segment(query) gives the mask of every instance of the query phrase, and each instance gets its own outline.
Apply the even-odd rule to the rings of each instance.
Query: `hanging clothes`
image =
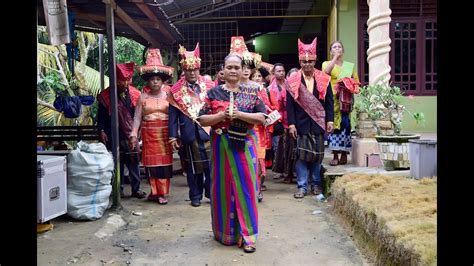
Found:
[[[95,100],[94,96],[57,96],[53,104],[57,111],[62,112],[66,118],[75,118],[79,117],[82,113],[82,104],[87,106],[92,104]]]

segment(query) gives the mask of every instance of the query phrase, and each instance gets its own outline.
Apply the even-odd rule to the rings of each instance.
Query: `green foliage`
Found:
[[[40,90],[48,87],[52,89],[55,93],[63,93],[66,89],[66,87],[62,83],[62,79],[59,73],[54,71],[48,71],[46,75],[41,81],[40,79],[39,88]]]
[[[72,96],[91,95],[96,97],[100,92],[99,54],[98,35],[94,33],[90,33],[77,31],[77,39],[80,57],[79,61],[75,61],[75,72],[73,76],[68,67],[65,45],[53,46],[49,45],[48,35],[45,27],[38,26],[37,30],[38,38],[38,65],[40,76],[37,86],[37,125],[70,125],[74,124],[87,125],[93,124],[96,120],[97,112],[97,101],[91,106],[83,106],[82,115],[76,119],[65,118],[63,113],[59,112],[52,107],[54,101],[57,95]],[[116,54],[116,63],[135,62],[138,66],[143,64],[143,56],[144,46],[132,40],[122,37],[117,37],[115,42]],[[105,75],[104,84],[105,88],[109,86],[108,73],[108,59],[107,42],[104,38],[104,71]],[[142,87],[144,83],[136,71],[133,77],[133,84],[138,88]]]
[[[45,44],[49,45],[50,42],[49,41],[46,26],[38,26],[37,29],[37,33],[38,43]]]
[[[78,32],[77,39],[81,57],[79,61],[75,61],[75,71],[74,76],[71,72],[68,67],[65,49],[65,45],[53,46],[42,43],[38,43],[38,64],[40,76],[37,86],[37,125],[70,125],[75,124],[86,125],[90,125],[94,123],[97,111],[97,101],[91,106],[82,106],[82,112],[81,116],[75,119],[71,119],[64,117],[63,113],[57,111],[53,106],[54,101],[58,95],[69,96],[91,95],[96,97],[100,91],[100,73],[94,69],[86,65],[86,57],[92,55],[88,52],[97,45],[98,35],[93,33]],[[47,40],[47,32],[38,26],[38,35],[43,37],[38,39],[43,42]],[[108,87],[108,79],[106,75],[104,81],[104,86]]]
[[[133,62],[138,66],[144,64],[143,58],[143,54],[145,47],[137,42],[133,40],[122,37],[116,37],[115,44],[116,64],[124,63]],[[87,60],[87,64],[98,71],[99,71],[99,64],[98,60],[99,56],[99,47],[97,46],[92,49]],[[138,71],[135,71],[132,80],[133,85],[138,88],[142,88],[146,83],[140,78]],[[108,55],[107,42],[106,38],[104,38],[104,72],[108,74]]]
[[[402,104],[403,94],[400,88],[396,86],[392,86],[385,84],[366,85],[360,89],[360,93],[356,97],[354,108],[358,113],[363,112],[367,113],[369,117],[377,128],[377,131],[380,132],[380,129],[375,121],[380,119],[389,118],[394,130],[394,135],[400,135],[403,116],[404,111],[405,112],[414,119],[417,125],[424,125],[425,118],[423,113],[419,112],[412,113]]]

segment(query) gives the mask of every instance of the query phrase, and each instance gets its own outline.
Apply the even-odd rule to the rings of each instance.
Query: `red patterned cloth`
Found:
[[[142,154],[142,162],[144,166],[149,167],[162,166],[171,165],[173,161],[172,156],[172,149],[170,143],[167,141],[169,140],[168,133],[168,120],[155,120],[153,121],[142,121],[141,132],[141,136],[143,141]]]
[[[200,53],[199,43],[198,41],[194,50],[189,52],[183,46],[179,45],[179,49],[178,52],[181,57],[180,63],[183,70],[191,70],[200,69],[201,62]]]
[[[133,126],[133,118],[129,110],[125,105],[123,100],[118,99],[117,104],[117,110],[119,123],[119,127],[123,134],[128,137],[131,134]],[[110,92],[110,87],[102,91],[98,96],[98,101],[107,108],[109,116],[111,115]],[[135,88],[129,85],[128,90],[130,96],[131,104],[131,108],[135,108],[141,93]]]
[[[241,91],[236,93],[235,94],[235,99],[234,103],[238,108],[238,110],[242,112],[252,113],[266,113],[265,105],[261,99],[257,94],[257,87],[248,86],[248,87],[241,84],[240,87]],[[201,115],[208,114],[215,114],[220,111],[224,111],[229,105],[229,92],[223,89],[223,85],[219,85],[221,86],[216,87],[209,91],[207,96],[204,101],[205,103],[201,109],[200,113]],[[231,123],[230,119],[227,119],[212,126],[212,129],[216,129],[229,128]],[[254,128],[254,124],[245,123],[248,129]]]
[[[110,116],[111,112],[110,95],[110,87],[108,87],[99,94],[98,99],[108,110]],[[129,85],[128,89],[130,96],[132,107],[135,107],[140,96],[141,92],[133,86]]]
[[[272,104],[272,109],[277,108],[273,110],[278,110],[282,118],[281,119],[282,125],[283,123],[284,128],[288,128],[287,114],[286,101],[286,92],[289,88],[289,85],[287,80],[285,78],[281,91],[279,91],[278,86],[278,82],[276,78],[277,77],[273,77],[271,82],[269,86],[270,96],[270,100]],[[271,132],[273,132],[273,128],[272,127]]]
[[[354,79],[352,78],[346,77],[339,80],[338,81],[336,85],[335,91],[338,92],[341,85],[345,85],[343,86],[348,89],[352,94],[358,94],[359,92],[359,86],[361,83]]]
[[[151,191],[149,198],[152,199],[169,194],[170,188],[170,179],[149,178],[150,185]]]
[[[314,38],[312,43],[310,44],[305,44],[300,41],[300,39],[298,39],[298,48],[299,60],[305,60],[307,61],[312,60],[316,60],[316,58],[317,38]]]
[[[327,90],[327,88],[330,82],[331,78],[331,76],[319,70],[315,69],[313,76],[316,82],[318,93],[319,91],[319,99],[323,100],[325,97]],[[301,78],[303,74],[301,70],[301,68],[297,73],[297,74],[291,76],[287,79],[289,83],[289,91],[291,91],[293,96],[295,100],[299,97],[299,93],[298,91],[301,85]]]
[[[171,87],[168,99],[171,104],[183,112],[187,116],[193,120],[196,120],[200,108],[196,111],[193,105],[197,105],[201,106],[207,93],[207,91],[214,87],[214,82],[205,79],[201,76],[199,76],[197,82],[202,92],[198,94],[189,88],[188,83],[183,76],[176,84]],[[189,99],[185,98],[189,97]]]
[[[147,80],[154,75],[158,75],[164,82],[173,76],[174,68],[163,64],[161,53],[159,49],[155,48],[149,48],[147,54],[146,64],[138,68],[139,74],[141,75],[142,79]]]
[[[289,85],[289,92],[295,100],[305,111],[320,127],[324,129],[326,128],[325,121],[325,109],[321,103],[313,94],[309,92],[305,85],[301,82],[301,78],[303,74],[300,69],[298,74],[290,76],[288,79]],[[315,69],[314,76],[319,94],[319,99],[324,99],[326,94],[327,88],[329,84],[330,80],[330,76],[323,72]]]
[[[122,81],[130,81],[133,76],[135,63],[131,62],[129,63],[121,64],[117,64],[116,66],[116,70],[117,80]]]

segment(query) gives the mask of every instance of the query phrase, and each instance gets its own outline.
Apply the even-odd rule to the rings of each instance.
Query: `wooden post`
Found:
[[[106,11],[106,24],[107,32],[108,54],[108,66],[110,92],[111,110],[111,132],[112,148],[112,152],[114,159],[115,168],[113,187],[113,201],[112,208],[116,209],[121,207],[120,202],[120,186],[121,178],[120,173],[119,138],[118,128],[117,95],[116,72],[114,38],[115,40],[114,23],[114,9],[113,4],[106,0],[104,0]]]

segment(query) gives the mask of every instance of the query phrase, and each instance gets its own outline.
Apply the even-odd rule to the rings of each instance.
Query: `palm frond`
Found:
[[[58,51],[57,47],[38,43],[38,63],[42,73],[46,73],[49,69],[57,69],[58,67],[56,61],[54,57],[54,53],[58,52]],[[46,68],[47,69],[42,69],[42,68]]]
[[[37,116],[38,124],[45,125],[56,125],[55,122],[59,120],[59,118],[62,114],[62,113],[51,109],[42,105],[37,105]],[[56,97],[56,95],[53,89],[49,87],[41,87],[43,88],[37,90],[37,97],[43,101],[51,105],[53,104]]]
[[[86,90],[90,93],[89,95],[97,96],[100,92],[101,89],[100,84],[100,72],[86,65],[85,67],[84,65],[83,73],[86,85]],[[109,85],[109,79],[108,77],[104,75],[104,88],[107,88]]]
[[[88,51],[92,47],[97,44],[97,35],[93,33],[78,32],[78,40],[81,57],[81,61],[75,61],[75,74],[73,77],[68,69],[66,48],[64,45],[54,46],[38,43],[38,65],[41,75],[46,76],[49,72],[54,71],[59,73],[63,79],[59,81],[52,81],[58,82],[64,85],[70,96],[90,95],[96,97],[100,92],[100,72],[86,65]],[[58,88],[54,86],[54,88],[39,84],[37,90],[38,104],[37,109],[38,123],[45,125],[93,125],[93,110],[97,109],[97,102],[90,106],[82,106],[82,114],[77,118],[71,119],[64,117],[63,113],[54,110],[50,108],[56,98],[56,90],[59,94]],[[104,86],[108,88],[109,84],[108,77],[104,76]]]
[[[37,114],[38,124],[48,126],[58,125],[57,122],[61,120],[62,113],[53,110],[41,105],[37,105]]]
[[[97,44],[98,40],[97,34],[95,33],[88,32],[84,32],[84,38],[88,45],[91,46],[95,46]]]

